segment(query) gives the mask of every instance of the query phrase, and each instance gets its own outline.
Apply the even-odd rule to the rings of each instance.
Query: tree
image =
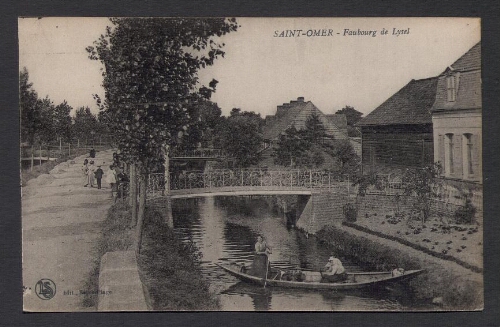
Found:
[[[363,114],[352,107],[347,105],[348,106],[346,106],[340,110],[334,113],[337,114],[344,114],[346,117],[348,126],[353,126],[362,118]]]
[[[258,163],[261,157],[260,149],[263,141],[262,132],[263,120],[260,115],[253,112],[243,112],[239,109],[233,109],[230,115],[218,126],[219,135],[216,143],[220,145],[224,152],[235,160],[235,165],[242,168],[245,168]]]
[[[38,116],[35,136],[38,141],[43,144],[48,144],[52,142],[56,141],[56,136],[54,128],[54,124],[53,119],[54,115],[55,107],[53,103],[47,95],[44,99],[37,99],[37,109],[38,111],[37,116]]]
[[[197,124],[193,105],[205,99],[209,99],[217,84],[217,80],[212,80],[208,86],[199,86],[197,74],[200,69],[212,65],[217,58],[224,56],[223,45],[217,38],[236,30],[238,26],[235,19],[213,18],[196,19],[186,18],[111,18],[112,27],[106,28],[106,33],[94,42],[94,46],[87,47],[90,59],[101,61],[104,67],[103,72],[104,101],[96,97],[98,105],[107,113],[107,127],[113,135],[125,161],[131,164],[137,165],[141,187],[145,188],[146,174],[165,162],[171,147],[181,144],[179,140],[189,135],[190,125]],[[137,228],[140,232],[145,207],[140,205]],[[144,202],[145,192],[140,190],[140,204]],[[167,166],[165,174],[169,174]]]
[[[162,148],[168,145],[179,143],[175,140],[184,137],[189,126],[195,122],[190,115],[188,104],[196,104],[204,98],[209,98],[218,81],[212,80],[208,87],[204,86],[197,88],[197,73],[199,69],[212,65],[215,59],[224,55],[222,48],[225,44],[217,42],[214,38],[236,30],[237,26],[235,19],[183,19],[145,18],[111,18],[113,28],[108,27],[106,33],[95,42],[95,47],[87,47],[91,59],[101,61],[106,69],[103,71],[105,95],[105,103],[97,99],[103,110],[108,112],[109,119],[108,123],[110,131],[115,134],[118,145],[125,160],[139,163],[143,172],[163,161]]]
[[[421,168],[407,169],[403,176],[402,182],[403,188],[403,194],[408,198],[413,200],[413,206],[421,215],[422,223],[426,222],[430,215],[432,202],[440,197],[440,190],[442,185],[440,177],[442,166],[438,163]]]
[[[312,113],[307,119],[305,123],[305,127],[303,131],[304,139],[312,145],[317,144],[323,143],[324,139],[327,137],[326,130],[318,115],[316,113]]]
[[[347,105],[348,106],[346,106],[340,110],[334,113],[337,114],[344,114],[346,117],[347,122],[348,136],[355,137],[356,137],[360,136],[360,132],[356,129],[354,125],[362,118],[363,114],[352,107]]]
[[[26,67],[24,67],[19,76],[20,84],[20,96],[19,101],[21,121],[21,139],[23,142],[27,142],[32,145],[35,143],[35,137],[40,123],[41,115],[38,100],[38,96],[36,92],[32,87],[33,84],[29,82],[29,74]]]
[[[70,114],[72,107],[68,105],[64,99],[63,103],[58,105],[53,108],[52,116],[52,120],[53,130],[58,139],[61,139],[65,141],[69,141],[71,136],[72,123],[72,119]]]
[[[305,129],[297,130],[293,124],[280,136],[274,152],[275,164],[286,166],[302,168],[313,168],[321,166],[324,162],[323,149],[324,144],[327,137],[326,130],[318,115],[314,113],[306,119]]]
[[[339,167],[335,170],[337,170],[342,174],[352,175],[357,173],[359,169],[360,162],[360,158],[356,153],[353,147],[348,140],[335,140],[324,143],[324,148],[326,153],[332,157],[337,160]]]
[[[89,107],[79,107],[76,111],[73,121],[72,129],[72,133],[73,137],[75,137],[79,140],[85,140],[85,142],[89,141],[89,137],[92,138],[92,132],[97,133],[100,129],[98,121],[96,116],[91,112]]]

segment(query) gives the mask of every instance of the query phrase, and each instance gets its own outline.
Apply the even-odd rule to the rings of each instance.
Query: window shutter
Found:
[[[463,179],[463,172],[462,143],[462,139],[461,135],[455,135],[453,139],[454,144],[453,147],[453,155],[454,175],[453,173],[452,177]]]
[[[442,174],[444,175],[445,171],[445,135],[440,134],[438,137],[438,155],[436,159],[440,162],[442,170]]]
[[[482,161],[481,154],[481,140],[479,135],[473,135],[471,136],[472,144],[472,162],[473,176],[474,180],[478,180],[480,181],[482,174],[481,159]]]

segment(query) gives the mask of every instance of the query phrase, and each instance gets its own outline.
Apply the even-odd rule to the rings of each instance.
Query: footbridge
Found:
[[[313,233],[320,229],[324,226],[343,219],[342,207],[348,201],[349,193],[353,191],[348,178],[325,171],[303,170],[234,169],[220,169],[222,170],[186,171],[170,174],[169,180],[165,181],[165,174],[150,174],[148,178],[147,199],[155,203],[162,203],[162,198],[168,194],[172,199],[194,198],[212,196],[251,196],[255,195],[272,196],[295,195],[295,203],[287,209],[295,218],[297,227],[302,228],[309,232]],[[164,188],[169,184],[168,191]]]
[[[250,169],[222,169],[220,170],[196,171],[185,171],[177,173],[171,173],[169,183],[165,183],[165,174],[150,174],[148,178],[148,186],[147,195],[148,199],[166,196],[165,185],[170,184],[169,191],[172,198],[181,198],[201,196],[226,195],[291,194],[311,195],[312,193],[329,192],[349,192],[349,179],[324,171],[302,170],[272,170]]]

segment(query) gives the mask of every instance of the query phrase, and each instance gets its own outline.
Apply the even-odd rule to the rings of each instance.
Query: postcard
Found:
[[[22,249],[23,311],[28,312],[134,311],[361,311],[366,312],[479,311],[484,307],[481,43],[481,19],[475,18],[238,18],[39,17],[19,19],[19,106],[21,121]]]

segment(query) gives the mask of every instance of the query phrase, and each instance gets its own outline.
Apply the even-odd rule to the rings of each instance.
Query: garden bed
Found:
[[[479,221],[472,224],[459,224],[449,223],[453,219],[432,215],[424,224],[419,220],[409,218],[409,214],[405,213],[397,215],[389,208],[376,208],[378,209],[360,210],[356,222],[353,222],[353,227],[369,230],[379,236],[398,241],[403,244],[410,246],[442,259],[452,260],[476,272],[482,272],[483,266],[483,233],[482,226]]]
[[[347,256],[353,258],[361,265],[373,270],[388,270],[398,267],[406,269],[426,269],[425,273],[416,277],[408,283],[413,295],[412,301],[416,311],[423,306],[427,311],[431,303],[435,303],[434,310],[480,310],[483,306],[483,283],[482,274],[476,273],[453,262],[429,256],[423,252],[410,247],[399,246],[393,241],[368,233],[340,227],[328,226],[319,231],[316,235],[320,243],[325,243]]]

